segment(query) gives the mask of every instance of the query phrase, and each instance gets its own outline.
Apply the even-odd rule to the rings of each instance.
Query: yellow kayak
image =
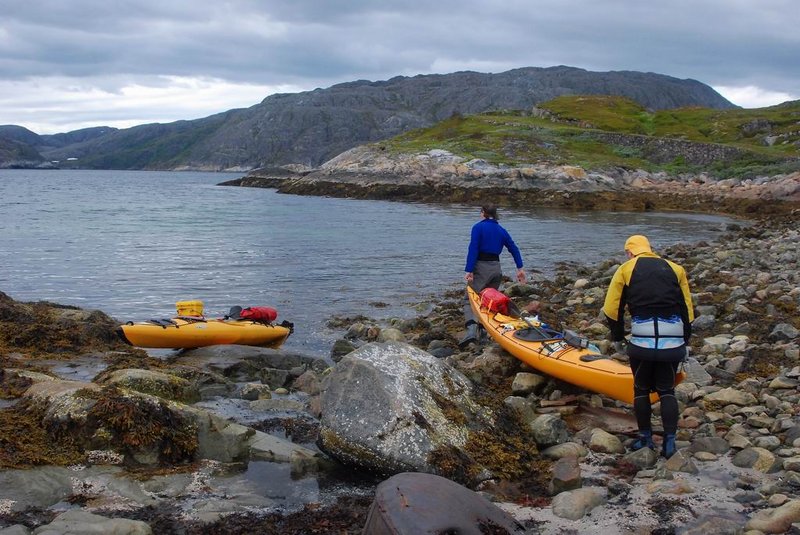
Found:
[[[537,321],[494,312],[481,305],[481,297],[468,286],[467,290],[472,310],[491,338],[510,354],[539,371],[566,382],[629,404],[633,403],[633,375],[628,365],[601,354],[589,344],[583,343],[575,337],[549,329]],[[681,370],[676,377],[676,385],[685,378],[685,373]],[[654,392],[651,396],[651,401],[657,401],[658,397]]]
[[[234,344],[277,348],[285,341],[292,331],[292,324],[287,322],[277,325],[272,325],[257,321],[234,319],[204,319],[185,317],[175,317],[170,319],[135,322],[129,322],[120,326],[117,331],[120,338],[131,345],[143,348],[194,348],[220,344]]]

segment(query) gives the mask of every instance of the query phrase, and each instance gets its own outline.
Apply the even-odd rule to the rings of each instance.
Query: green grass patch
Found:
[[[537,106],[545,113],[526,110],[489,112],[472,116],[455,115],[431,127],[409,132],[380,144],[392,153],[418,153],[436,149],[447,150],[468,160],[478,158],[493,164],[521,165],[541,162],[582,166],[590,170],[617,167],[684,173],[707,172],[720,177],[744,177],[791,172],[800,169],[800,100],[766,108],[720,110],[694,107],[655,111],[646,109],[628,98],[612,96],[562,96]],[[666,158],[661,150],[657,160],[648,160],[646,144],[660,138],[729,147],[723,159],[717,158],[713,164],[698,165],[679,142],[668,145]],[[707,150],[710,145],[699,145],[695,151]],[[607,134],[626,137],[622,142]]]

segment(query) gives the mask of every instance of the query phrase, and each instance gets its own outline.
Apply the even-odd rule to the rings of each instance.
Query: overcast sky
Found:
[[[543,0],[0,0],[0,124],[17,124],[43,135],[102,125],[124,128],[147,123],[194,119],[235,108],[250,107],[275,92],[298,92],[359,79],[384,80],[394,76],[453,72],[461,70],[496,73],[519,67],[573,66],[593,71],[628,70],[653,72],[705,82],[735,104],[751,109],[800,98],[800,6],[795,0]]]

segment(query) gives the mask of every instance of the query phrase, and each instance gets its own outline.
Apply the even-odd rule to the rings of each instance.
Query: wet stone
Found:
[[[582,486],[581,469],[577,457],[564,457],[554,463],[552,469],[552,478],[550,484],[550,495],[556,495],[562,492],[579,488]]]

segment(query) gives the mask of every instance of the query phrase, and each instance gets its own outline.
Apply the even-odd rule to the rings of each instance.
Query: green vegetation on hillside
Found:
[[[419,152],[435,149],[444,149],[469,159],[479,158],[495,164],[515,165],[540,162],[562,165],[579,165],[591,170],[615,167],[633,168],[674,173],[707,172],[719,177],[745,177],[792,172],[800,169],[800,100],[766,108],[721,110],[696,108],[650,111],[629,99],[611,96],[562,96],[542,104],[534,110],[524,111],[492,112],[466,117],[456,115],[429,128],[412,131],[380,144],[393,152]]]

